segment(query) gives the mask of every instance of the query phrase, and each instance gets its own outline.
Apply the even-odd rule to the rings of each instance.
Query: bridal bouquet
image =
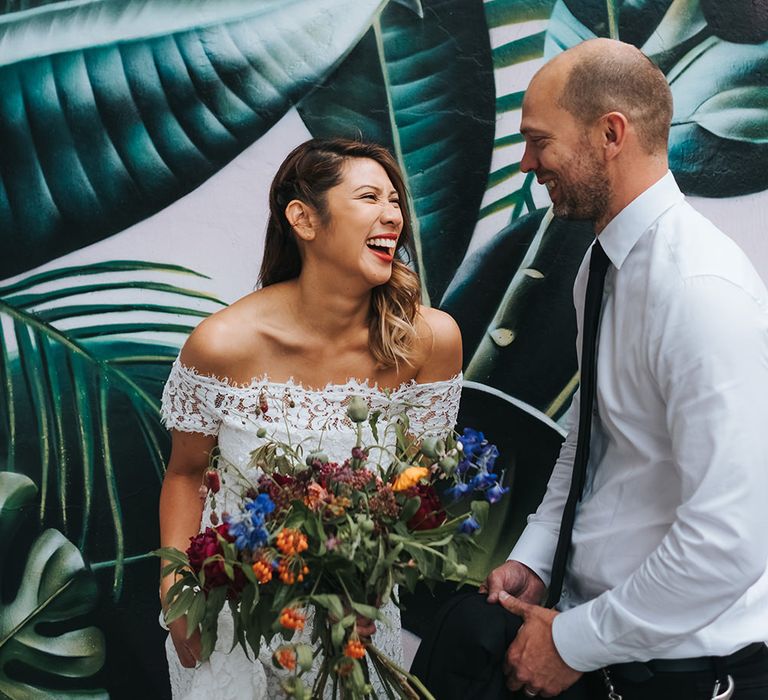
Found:
[[[441,438],[411,436],[406,413],[387,426],[396,434],[379,445],[378,414],[368,415],[368,407],[360,397],[352,397],[346,414],[357,426],[357,443],[344,463],[330,462],[325,454],[269,440],[252,453],[251,466],[260,468],[261,476],[255,485],[239,479],[238,510],[217,514],[215,500],[221,488],[231,488],[233,466],[214,456],[204,479],[215,525],[192,538],[186,553],[168,547],[156,553],[169,562],[162,573],[178,576],[167,597],[168,623],[186,614],[188,635],[201,628],[203,660],[212,653],[217,637],[217,615],[228,604],[236,625],[233,645],[257,655],[264,644],[271,644],[273,664],[287,672],[282,685],[287,697],[299,700],[326,697],[358,699],[372,696],[370,673],[376,673],[388,697],[413,698],[433,698],[420,682],[375,647],[370,638],[359,638],[356,624],[359,617],[387,623],[379,608],[395,596],[397,585],[413,590],[417,582],[463,581],[468,573],[464,561],[473,545],[473,535],[483,526],[489,507],[506,493],[493,469],[498,452],[479,432],[467,429],[460,437],[450,433]],[[362,425],[368,421],[376,445],[362,445]],[[312,632],[300,641],[291,641],[312,620]]]

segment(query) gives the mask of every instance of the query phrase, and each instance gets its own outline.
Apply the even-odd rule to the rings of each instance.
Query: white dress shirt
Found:
[[[624,661],[725,655],[768,636],[768,291],[741,249],[686,203],[670,172],[623,209],[598,236],[609,258],[598,347],[596,401],[586,485],[578,507],[563,595],[553,627],[554,643],[566,664],[581,672]],[[570,408],[569,431],[542,502],[509,557],[523,562],[548,582],[562,514],[570,484],[577,433],[579,405],[578,393]],[[588,251],[574,285],[574,302],[581,327],[589,256]]]

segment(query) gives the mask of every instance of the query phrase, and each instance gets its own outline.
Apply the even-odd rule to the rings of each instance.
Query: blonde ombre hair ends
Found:
[[[263,287],[298,277],[301,271],[301,259],[294,233],[285,216],[286,205],[293,199],[298,199],[313,207],[325,222],[329,216],[325,196],[327,191],[341,182],[345,163],[349,158],[370,158],[383,167],[399,196],[403,220],[402,229],[396,251],[406,250],[412,236],[409,201],[404,182],[397,163],[386,149],[378,145],[343,139],[313,139],[298,146],[290,153],[280,167],[271,185],[269,198],[270,214],[267,226],[264,254],[259,275],[259,284]],[[419,276],[397,257],[392,264],[392,273],[388,282],[373,289],[369,319],[369,348],[377,363],[384,368],[397,367],[402,363],[412,365],[417,351],[416,319],[420,298]]]

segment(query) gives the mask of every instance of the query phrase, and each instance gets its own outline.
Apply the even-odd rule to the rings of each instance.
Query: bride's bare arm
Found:
[[[159,515],[161,547],[172,547],[184,552],[189,545],[189,539],[199,531],[202,509],[199,492],[210,451],[216,443],[216,437],[203,435],[199,433],[187,433],[174,430],[172,434],[172,451],[161,490]],[[173,642],[183,666],[192,668],[199,657],[199,638],[197,634],[188,640],[186,636],[186,618],[180,618],[169,625]],[[160,592],[164,607],[168,590],[174,582],[172,576],[167,576],[161,581]]]

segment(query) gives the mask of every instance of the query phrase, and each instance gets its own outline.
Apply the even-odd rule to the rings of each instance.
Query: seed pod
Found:
[[[352,396],[349,402],[346,413],[352,422],[357,423],[361,423],[367,420],[369,411],[368,405],[362,397],[356,396]]]

